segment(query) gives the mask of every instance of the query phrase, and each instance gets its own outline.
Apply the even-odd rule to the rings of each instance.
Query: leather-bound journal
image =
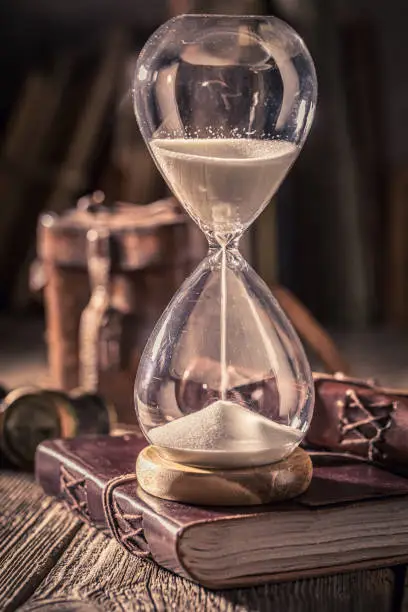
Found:
[[[136,458],[146,442],[135,435],[125,435],[120,437],[101,436],[49,441],[38,446],[36,461],[37,478],[45,492],[63,500],[85,520],[114,537],[131,553],[152,559],[165,568],[210,588],[227,588],[336,572],[358,568],[383,567],[408,561],[408,480],[362,461],[331,457],[326,453],[314,455],[314,475],[308,491],[295,500],[278,504],[243,508],[215,508],[191,506],[151,497],[138,487],[134,471]]]

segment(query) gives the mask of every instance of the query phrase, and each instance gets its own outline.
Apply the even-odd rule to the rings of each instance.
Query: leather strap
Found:
[[[143,527],[143,516],[141,513],[135,514],[127,514],[122,512],[114,496],[114,492],[117,487],[134,482],[138,482],[135,474],[126,474],[111,479],[105,486],[103,490],[103,506],[106,522],[113,537],[129,552],[138,557],[151,557],[147,542],[144,536]],[[146,545],[146,551],[140,548],[141,543]],[[136,521],[137,526],[133,526]]]
[[[120,507],[114,494],[116,489],[123,485],[138,481],[136,475],[132,473],[116,477],[108,481],[102,492],[102,501],[106,527],[114,538],[130,553],[141,558],[152,558],[143,530],[143,513],[124,513]],[[60,490],[63,497],[70,510],[75,512],[85,521],[92,525],[92,518],[89,513],[87,483],[86,478],[74,474],[61,464],[60,469]]]

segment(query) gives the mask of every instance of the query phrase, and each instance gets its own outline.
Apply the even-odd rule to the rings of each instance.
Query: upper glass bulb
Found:
[[[297,335],[270,292],[238,252],[239,237],[267,205],[299,153],[311,125],[316,101],[316,79],[313,62],[302,40],[288,25],[272,17],[186,15],[170,20],[153,34],[139,56],[134,84],[135,111],[141,132],[162,174],[181,203],[206,234],[210,247],[208,256],[180,289],[156,326],[141,359],[135,389],[135,400],[139,421],[147,438],[166,456],[185,463],[218,467],[256,465],[281,459],[299,444],[311,419],[313,403],[313,386],[310,369]]]

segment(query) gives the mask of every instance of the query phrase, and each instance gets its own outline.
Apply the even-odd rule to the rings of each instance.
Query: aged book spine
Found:
[[[79,516],[84,521],[108,535],[115,538],[121,546],[134,556],[150,558],[163,567],[183,577],[194,580],[181,561],[178,554],[180,539],[183,533],[181,525],[158,513],[155,507],[155,499],[148,495],[149,503],[144,502],[146,494],[139,490],[135,496],[136,474],[119,475],[112,473],[112,478],[103,481],[89,473],[86,466],[57,451],[56,446],[59,441],[54,441],[52,445],[42,444],[38,447],[36,457],[36,480],[46,493],[64,502],[70,510]],[[141,447],[146,444],[141,441]]]

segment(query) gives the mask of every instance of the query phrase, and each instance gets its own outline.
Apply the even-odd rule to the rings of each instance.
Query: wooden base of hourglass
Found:
[[[143,490],[152,495],[163,499],[199,505],[229,506],[257,505],[290,499],[304,492],[310,483],[312,475],[312,463],[307,453],[299,447],[291,455],[279,462],[256,467],[228,469],[199,468],[185,465],[168,460],[162,457],[155,446],[148,446],[139,454],[136,464],[136,472],[139,484]]]

